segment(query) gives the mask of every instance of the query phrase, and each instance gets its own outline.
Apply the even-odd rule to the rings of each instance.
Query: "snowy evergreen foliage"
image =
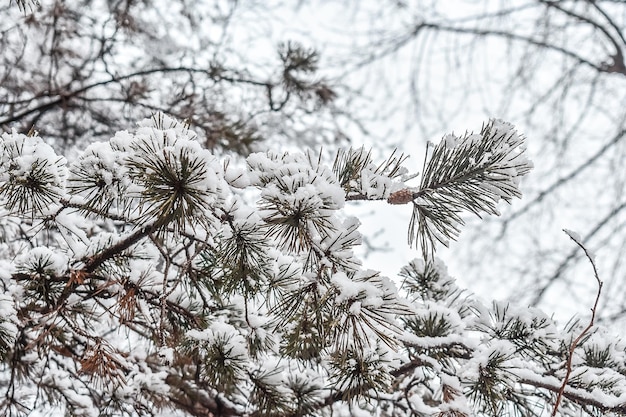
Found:
[[[491,120],[476,134],[444,138],[427,158],[419,186],[410,186],[405,156],[395,154],[378,165],[364,148],[339,151],[330,165],[317,153],[253,153],[241,164],[237,158],[217,157],[201,146],[190,126],[158,113],[131,131],[119,132],[107,142],[93,143],[69,163],[38,137],[14,133],[2,134],[0,168],[0,289],[0,413],[5,416],[52,415],[81,416],[394,416],[549,415],[558,397],[560,416],[626,414],[626,344],[595,327],[576,344],[571,345],[584,326],[576,322],[561,330],[541,311],[498,303],[486,306],[458,287],[434,255],[436,244],[458,236],[463,213],[497,214],[496,203],[520,196],[519,181],[532,167],[524,155],[524,140],[509,123]],[[352,251],[360,244],[359,221],[341,211],[352,200],[386,200],[392,204],[414,204],[409,240],[419,242],[424,256],[401,269],[398,283],[365,267]],[[573,365],[567,380],[567,364]]]

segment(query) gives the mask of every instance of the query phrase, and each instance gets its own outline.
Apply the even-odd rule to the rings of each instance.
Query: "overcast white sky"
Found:
[[[288,6],[279,14],[260,15],[258,10],[243,19],[256,19],[270,36],[258,37],[250,46],[250,54],[258,54],[259,63],[272,58],[268,51],[280,41],[297,40],[322,51],[322,73],[330,77],[342,75],[341,81],[362,92],[360,98],[345,101],[347,108],[363,118],[367,136],[356,125],[347,123],[344,127],[356,146],[372,147],[381,158],[393,148],[411,155],[409,166],[413,172],[421,169],[426,140],[438,141],[445,133],[480,129],[482,123],[492,117],[507,119],[529,137],[529,152],[537,167],[522,189],[528,188],[527,200],[556,178],[553,166],[567,167],[577,164],[596,148],[596,142],[572,142],[577,148],[576,152],[560,154],[537,136],[549,137],[553,114],[545,114],[544,123],[528,125],[524,115],[534,97],[529,93],[504,94],[514,68],[510,65],[526,52],[498,39],[479,44],[462,38],[455,44],[442,41],[436,36],[422,37],[420,42],[409,42],[376,64],[359,66],[358,61],[366,61],[375,49],[369,44],[377,38],[379,50],[422,18],[433,19],[445,15],[447,20],[491,12],[503,6],[502,2],[477,1],[411,2],[405,13],[391,7],[382,7],[379,1],[347,2],[322,2],[304,2],[291,13]],[[580,209],[590,203],[573,194],[572,201],[554,201],[558,214],[543,212],[533,217],[519,220],[519,238],[500,242],[479,241],[481,221],[470,216],[459,242],[452,242],[450,250],[439,249],[438,255],[447,261],[450,271],[465,286],[485,299],[502,298],[519,299],[518,294],[529,283],[520,281],[520,270],[550,274],[555,266],[539,257],[530,257],[529,253],[549,253],[574,247],[561,229],[566,228],[585,233],[591,220],[580,217]],[[368,252],[365,265],[393,277],[405,263],[420,254],[417,250],[408,248],[406,234],[411,211],[410,206],[390,206],[382,202],[364,203],[350,203],[348,211],[358,216],[363,224],[361,232],[370,238],[374,247],[386,247],[388,250]],[[575,314],[587,315],[589,309],[585,303],[592,303],[592,294],[583,287],[579,299],[568,293],[582,282],[594,286],[589,266],[582,262],[569,272],[571,282],[555,287],[548,296],[549,302],[542,305],[563,322]],[[560,75],[555,61],[555,72],[549,68],[532,75],[529,91],[539,94]],[[569,97],[563,118],[565,126],[573,125],[585,97],[579,93],[580,102]],[[537,10],[525,12],[522,6],[515,23],[523,30],[532,30]],[[577,128],[593,132],[607,121],[596,116]],[[245,28],[234,25],[230,30],[233,38],[251,39]],[[515,200],[512,208],[501,207],[504,214],[523,207],[525,201]],[[487,259],[492,265],[470,265],[473,260]],[[474,72],[464,71],[469,66],[475,68]],[[492,252],[499,255],[481,257]],[[538,59],[549,60],[549,55]]]

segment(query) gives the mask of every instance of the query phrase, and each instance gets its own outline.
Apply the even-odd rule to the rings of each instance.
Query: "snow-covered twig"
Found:
[[[581,240],[578,234],[569,230],[564,229],[563,231],[583,250],[593,269],[595,278],[598,284],[598,288],[594,304],[591,310],[592,314],[588,324],[579,335],[576,339],[573,340],[570,346],[567,362],[567,367],[566,374],[557,395],[556,401],[551,416],[553,417],[557,414],[559,406],[564,394],[572,369],[572,361],[575,349],[584,337],[593,326],[602,289],[603,283],[600,279],[594,259],[594,257],[584,245]]]

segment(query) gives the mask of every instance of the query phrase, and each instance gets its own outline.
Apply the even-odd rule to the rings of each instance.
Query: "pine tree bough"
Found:
[[[59,156],[41,138],[11,132],[0,137],[0,299],[1,413],[8,416],[37,415],[41,412],[73,416],[282,416],[374,414],[384,416],[540,415],[552,409],[559,394],[559,415],[625,415],[626,344],[603,329],[574,323],[562,330],[541,311],[498,303],[484,305],[456,285],[434,253],[437,245],[458,237],[464,213],[497,214],[497,203],[520,197],[519,180],[532,168],[524,153],[524,140],[510,124],[493,119],[479,133],[445,137],[427,155],[419,185],[411,186],[405,156],[395,153],[378,165],[364,148],[339,151],[331,167],[317,153],[254,153],[243,159],[216,156],[201,146],[188,125],[158,113],[131,132],[121,131],[107,142],[93,143],[71,162]],[[358,220],[342,213],[346,202],[355,200],[385,200],[392,204],[413,204],[408,241],[418,243],[424,256],[401,269],[399,290],[392,280],[364,267],[353,251],[361,242]]]

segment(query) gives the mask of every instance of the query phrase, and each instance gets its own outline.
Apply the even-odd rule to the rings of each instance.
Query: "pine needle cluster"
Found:
[[[530,171],[532,164],[525,156],[524,138],[517,133],[509,123],[493,120],[483,126],[479,134],[466,134],[461,137],[448,135],[435,146],[425,165],[419,188],[413,194],[413,213],[409,228],[409,245],[418,239],[425,258],[432,257],[436,241],[448,246],[449,240],[458,238],[463,220],[461,216],[462,212],[470,212],[478,216],[485,214],[498,215],[497,205],[500,200],[510,203],[513,197],[522,197],[518,188],[520,179]]]

